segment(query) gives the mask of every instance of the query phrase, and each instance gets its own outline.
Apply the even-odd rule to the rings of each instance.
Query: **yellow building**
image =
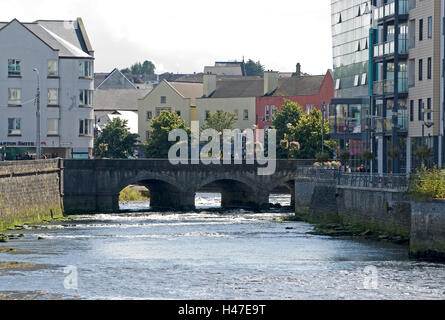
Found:
[[[160,115],[162,111],[176,112],[185,120],[188,126],[190,126],[190,122],[196,118],[196,99],[203,96],[203,83],[171,82],[164,80],[159,84],[148,94],[143,98],[138,100],[139,132],[141,142],[144,143],[148,138],[152,120]]]
[[[230,79],[217,81],[216,75],[210,74],[205,74],[203,81],[203,97],[197,99],[197,103],[196,117],[200,124],[204,124],[209,114],[213,114],[220,110],[231,113],[236,115],[237,119],[235,127],[242,130],[246,129],[250,129],[254,127],[256,123],[256,97],[264,95],[264,80],[260,78],[241,79]]]

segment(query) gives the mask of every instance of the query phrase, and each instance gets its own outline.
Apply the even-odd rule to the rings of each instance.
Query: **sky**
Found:
[[[156,72],[190,73],[203,71],[204,66],[213,65],[215,61],[252,60],[259,61],[269,70],[286,72],[295,71],[297,62],[301,63],[303,72],[314,74],[322,74],[332,67],[330,0],[226,0],[222,1],[208,0],[127,0],[0,0],[0,21],[9,21],[15,18],[22,22],[30,22],[40,19],[73,20],[78,17],[82,18],[95,53],[95,72],[111,72],[115,67],[121,69],[139,61],[150,60],[156,65]]]

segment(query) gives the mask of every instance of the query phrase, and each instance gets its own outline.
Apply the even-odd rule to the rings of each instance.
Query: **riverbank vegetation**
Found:
[[[409,193],[413,198],[417,200],[438,199],[445,199],[445,170],[440,170],[436,168],[428,169],[423,165],[422,168],[411,177],[410,185],[409,189]]]
[[[140,191],[131,187],[127,187],[120,192],[119,199],[120,202],[142,201],[147,201],[150,199]]]

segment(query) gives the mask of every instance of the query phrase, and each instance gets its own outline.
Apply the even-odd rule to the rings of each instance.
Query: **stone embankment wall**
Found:
[[[43,219],[54,217],[62,215],[63,209],[62,194],[63,196],[63,162],[59,159],[52,159],[54,160],[28,161],[0,162],[0,231],[10,226],[30,222],[36,222]]]
[[[445,261],[445,200],[438,200],[422,202],[415,202],[404,192],[390,189],[338,186],[335,179],[312,182],[302,182],[296,181],[296,213],[309,222],[322,224],[337,223],[353,226],[361,229],[384,233],[394,236],[399,236],[410,239],[410,255],[417,259],[437,261]],[[312,192],[311,198],[308,202],[310,192]]]
[[[398,236],[409,237],[411,229],[411,204],[409,199],[404,193],[385,189],[354,188],[337,186],[337,201],[338,213],[344,223],[360,226],[365,229],[370,230],[374,230]]]
[[[419,259],[441,261],[445,261],[445,200],[433,200],[435,201],[421,202],[416,202],[412,204],[412,224],[411,229],[410,252],[412,257]]]

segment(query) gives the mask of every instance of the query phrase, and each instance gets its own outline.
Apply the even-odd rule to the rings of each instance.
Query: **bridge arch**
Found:
[[[129,185],[141,185],[146,187],[150,193],[150,207],[153,209],[165,210],[169,209],[180,210],[187,210],[194,209],[194,192],[187,190],[187,186],[168,174],[160,172],[141,172],[134,176],[123,178],[113,191],[118,193]]]
[[[234,208],[255,209],[259,209],[262,207],[267,205],[268,203],[265,199],[266,197],[262,195],[256,183],[250,179],[245,177],[238,177],[234,176],[230,177],[226,175],[215,175],[217,176],[208,177],[201,180],[197,186],[196,192],[205,191],[209,189],[214,190],[216,189],[221,195],[221,207],[228,209]]]

